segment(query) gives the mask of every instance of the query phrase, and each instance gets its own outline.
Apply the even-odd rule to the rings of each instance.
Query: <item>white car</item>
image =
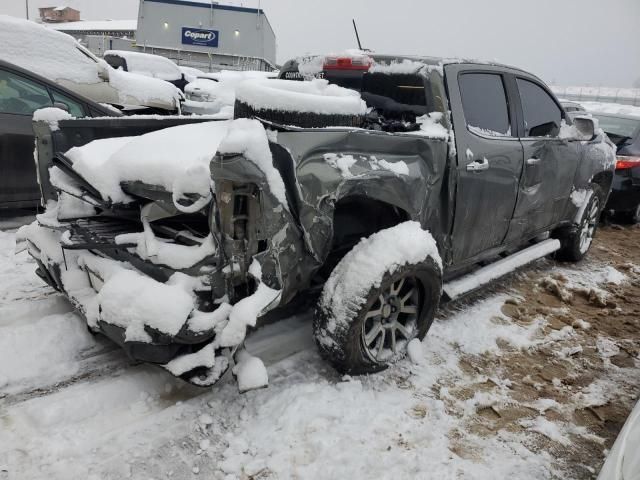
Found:
[[[4,15],[0,15],[0,59],[4,60],[40,75],[98,103],[114,105],[122,110],[147,110],[166,112],[175,112],[180,110],[183,95],[177,87],[165,81],[114,69],[103,60],[99,59],[77,42],[74,38],[30,21]]]
[[[598,477],[598,480],[640,480],[640,401],[629,417],[613,446]]]
[[[188,82],[179,66],[169,59],[158,55],[130,51],[110,50],[104,53],[104,60],[113,68],[141,75],[148,77],[160,79],[171,83],[183,91],[185,86]]]
[[[233,116],[233,109],[235,101],[235,92],[237,85],[246,80],[252,79],[277,78],[278,72],[250,71],[221,71],[221,72],[202,74],[194,81],[188,84],[185,88],[186,99],[183,110],[185,113],[198,114],[226,114],[231,117]]]

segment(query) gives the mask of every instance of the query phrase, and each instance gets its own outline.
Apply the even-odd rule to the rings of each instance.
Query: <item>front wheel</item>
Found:
[[[556,256],[559,260],[575,262],[582,260],[587,253],[591,246],[597,230],[602,207],[602,201],[601,188],[597,185],[592,185],[588,197],[578,224],[571,229],[561,232],[559,236],[561,243],[561,247]]]
[[[314,335],[322,356],[330,362],[339,372],[356,375],[379,372],[406,355],[408,343],[415,338],[423,339],[432,323],[439,303],[442,289],[442,277],[440,264],[430,256],[405,262],[400,261],[391,263],[379,276],[371,276],[361,295],[343,295],[349,288],[339,288],[356,275],[365,276],[371,269],[371,264],[376,263],[375,248],[368,252],[367,244],[357,246],[354,250],[362,247],[359,255],[347,255],[336,268],[325,288],[314,321]]]

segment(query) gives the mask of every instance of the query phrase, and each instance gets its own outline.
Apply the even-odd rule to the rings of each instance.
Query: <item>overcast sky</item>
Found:
[[[279,62],[303,53],[324,53],[356,47],[351,21],[353,17],[358,23],[363,46],[381,53],[418,54],[449,57],[454,56],[494,60],[518,66],[539,75],[548,82],[567,85],[595,85],[627,87],[640,78],[640,0],[533,0],[526,2],[513,0],[260,0],[277,36]],[[66,5],[79,9],[84,19],[133,19],[137,17],[138,0],[60,0]],[[25,17],[25,0],[0,0],[0,12]],[[37,7],[55,5],[57,0],[29,0],[32,16],[37,15]],[[237,1],[219,1],[256,7],[259,0]]]

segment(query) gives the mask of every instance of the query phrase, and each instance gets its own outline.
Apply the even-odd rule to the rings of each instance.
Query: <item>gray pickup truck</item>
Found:
[[[267,321],[280,307],[303,308],[311,300],[317,304],[313,330],[321,353],[341,372],[357,374],[377,372],[403,356],[411,340],[425,337],[441,299],[455,299],[528,262],[552,254],[560,260],[579,261],[588,251],[611,187],[616,155],[607,139],[590,118],[570,119],[546,84],[521,69],[496,64],[418,57],[371,56],[365,61],[340,60],[367,106],[366,114],[346,116],[249,108],[238,99],[235,116],[256,118],[268,134],[268,148],[274,169],[283,181],[285,198],[273,191],[273,181],[239,145],[236,151],[210,152],[211,200],[202,205],[203,194],[180,199],[180,206],[165,187],[141,182],[122,182],[129,203],[111,201],[77,171],[65,151],[96,140],[141,135],[174,126],[205,121],[197,118],[145,119],[130,118],[62,120],[54,124],[35,122],[39,177],[46,213],[19,234],[38,264],[37,274],[54,288],[66,294],[88,320],[89,326],[120,344],[132,358],[159,365],[195,385],[212,385],[228,369],[247,332]],[[213,247],[193,264],[168,265],[127,241],[131,234],[149,235],[167,245],[196,250],[212,239]],[[195,303],[176,321],[156,322],[133,307],[140,302],[156,303],[156,317],[175,307],[164,299],[186,279],[198,279],[190,293]],[[55,218],[60,194],[88,203],[92,212]],[[129,290],[115,284],[131,277],[137,279]],[[336,62],[318,68],[336,72]],[[69,182],[59,182],[61,171]]]

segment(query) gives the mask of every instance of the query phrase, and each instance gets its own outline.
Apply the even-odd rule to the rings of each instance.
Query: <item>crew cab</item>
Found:
[[[426,335],[441,299],[455,299],[532,260],[553,254],[559,259],[578,262],[588,251],[609,193],[615,166],[615,149],[589,117],[570,119],[548,87],[533,74],[506,65],[424,57],[373,56],[359,71],[358,89],[345,89],[318,78],[303,82],[276,80],[244,82],[236,90],[235,120],[203,123],[202,119],[139,120],[131,119],[60,120],[55,130],[45,123],[36,122],[38,168],[47,212],[19,232],[20,240],[39,264],[37,274],[54,288],[66,294],[95,330],[120,343],[131,357],[156,364],[197,385],[211,385],[228,369],[248,332],[261,325],[267,313],[309,297],[317,302],[314,332],[320,352],[341,372],[357,374],[377,372],[403,356],[409,343]],[[64,212],[70,196],[89,205],[90,212],[78,215],[78,207]]]

